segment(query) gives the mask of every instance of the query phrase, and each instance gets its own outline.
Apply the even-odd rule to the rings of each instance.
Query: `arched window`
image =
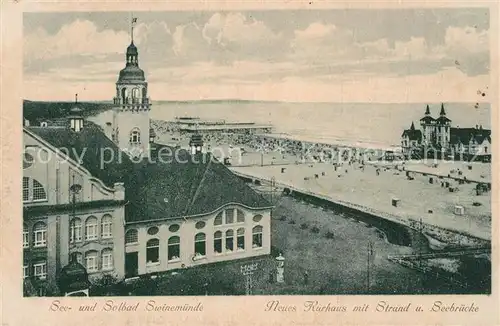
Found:
[[[206,235],[203,233],[199,233],[195,235],[195,249],[194,247],[195,252],[195,256],[205,256],[206,254]]]
[[[259,214],[258,214],[254,216],[253,219],[254,222],[260,222],[262,220],[263,216]]]
[[[255,226],[252,230],[252,247],[254,248],[258,248],[262,247],[262,237],[263,227],[259,225],[257,226]]]
[[[245,229],[243,228],[239,228],[237,231],[237,250],[244,250],[245,248]]]
[[[216,231],[214,234],[214,252],[217,253],[222,253],[222,232],[220,231]]]
[[[87,251],[85,255],[85,266],[88,273],[94,272],[98,271],[98,252],[96,251]]]
[[[125,244],[134,244],[138,242],[138,231],[135,229],[131,229],[127,231],[125,235]]]
[[[106,249],[103,249],[101,254],[102,270],[112,270],[113,268],[113,253],[112,249],[108,248],[104,248]]]
[[[23,248],[28,248],[29,246],[29,234],[28,227],[24,222],[23,225]]]
[[[225,236],[225,247],[226,251],[233,251],[234,247],[234,231],[232,230],[227,230]]]
[[[149,264],[154,263],[158,263],[159,261],[159,239],[153,238],[155,239],[150,239],[146,244],[146,262]]]
[[[46,235],[47,237],[47,225],[43,222],[38,222],[34,225],[33,230],[33,246],[36,247],[41,247],[46,246],[47,242]]]
[[[130,133],[130,139],[129,139],[131,144],[139,144],[141,143],[141,139],[140,130],[138,128],[134,128]]]
[[[178,260],[180,256],[180,237],[176,236],[173,236],[168,239],[168,261]]]
[[[98,221],[96,217],[92,216],[91,216],[87,218],[85,225],[85,238],[87,241],[92,240],[96,240],[98,237]]]
[[[107,214],[103,216],[101,220],[101,237],[104,238],[111,238],[112,236],[112,216],[108,214]]]
[[[232,208],[225,210],[225,223],[228,224],[232,224],[234,221],[234,211],[236,211]]]
[[[236,210],[237,214],[237,222],[240,223],[245,222],[245,216],[243,211],[239,209]]]
[[[222,225],[223,211],[222,211],[218,213],[214,220],[214,225]]]
[[[139,99],[140,97],[140,89],[136,87],[136,88],[133,89],[132,94],[133,99]]]
[[[46,200],[47,200],[47,196],[44,188],[42,184],[36,180],[28,177],[23,177],[23,202],[41,201]]]
[[[82,222],[80,218],[73,218],[70,223],[70,242],[77,242],[82,240]]]

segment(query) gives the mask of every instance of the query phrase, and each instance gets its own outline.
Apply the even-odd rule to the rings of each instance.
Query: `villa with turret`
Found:
[[[402,135],[401,144],[402,151],[405,156],[409,158],[417,158],[421,157],[426,153],[433,153],[431,157],[434,157],[434,153],[444,154],[448,159],[473,160],[487,162],[491,161],[491,130],[485,129],[480,125],[473,128],[466,128],[452,127],[452,120],[448,118],[443,103],[438,118],[432,117],[429,105],[427,105],[424,115],[420,120],[420,125],[421,129],[416,129],[413,121],[410,128],[403,131]]]

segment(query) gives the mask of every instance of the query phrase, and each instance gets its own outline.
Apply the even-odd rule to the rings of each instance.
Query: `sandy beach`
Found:
[[[491,192],[486,192],[477,196],[475,182],[458,182],[457,178],[484,183],[491,182],[491,164],[430,160],[426,162],[421,161],[389,162],[376,160],[376,156],[366,157],[363,164],[353,158],[351,163],[346,160],[339,164],[338,157],[330,158],[323,162],[315,155],[319,151],[315,148],[305,156],[292,152],[278,143],[268,144],[264,147],[252,140],[242,144],[228,136],[206,138],[204,147],[222,162],[226,158],[233,171],[241,174],[269,180],[274,177],[277,183],[288,185],[337,200],[359,205],[406,220],[411,219],[472,235],[484,239],[491,239]],[[159,142],[189,148],[189,138],[185,135],[164,133],[157,136]],[[456,205],[464,208],[464,215],[455,215]],[[397,208],[392,205],[392,199],[398,199]],[[405,174],[410,171],[411,181]],[[444,187],[447,181],[450,187]],[[453,193],[448,189],[453,187]],[[432,185],[429,178],[433,178]]]
[[[408,180],[404,172],[391,169],[381,170],[377,176],[377,167],[368,165],[363,169],[356,166],[344,166],[336,171],[332,165],[324,163],[305,165],[290,165],[286,167],[284,173],[280,172],[283,167],[277,166],[232,167],[233,171],[269,180],[274,177],[276,182],[326,196],[335,200],[340,200],[361,205],[405,219],[422,220],[422,222],[466,233],[484,239],[491,239],[491,193],[476,195],[474,183],[469,184],[455,185],[459,190],[455,192],[451,192],[439,183],[429,184],[429,177],[416,173],[413,180]],[[464,207],[464,215],[460,216],[453,213],[456,205]],[[399,199],[397,207],[392,206],[392,199]],[[473,204],[478,202],[479,206]]]

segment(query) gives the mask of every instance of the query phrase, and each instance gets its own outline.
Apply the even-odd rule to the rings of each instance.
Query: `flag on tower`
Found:
[[[132,18],[132,24],[135,24],[137,22],[137,18]]]

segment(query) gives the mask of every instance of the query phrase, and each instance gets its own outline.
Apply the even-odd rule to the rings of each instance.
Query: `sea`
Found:
[[[320,142],[343,143],[347,144],[362,143],[370,147],[399,147],[402,132],[414,122],[416,128],[420,128],[419,121],[424,115],[426,105],[429,105],[433,117],[438,118],[442,103],[387,103],[298,103],[231,100],[211,100],[209,101],[185,101],[181,102],[165,101],[159,101],[153,102],[150,118],[158,120],[170,121],[183,116],[198,117],[202,119],[215,120],[223,119],[229,122],[254,122],[260,124],[271,124],[274,128],[274,133],[286,134],[300,139]],[[485,129],[491,129],[491,116],[490,103],[443,103],[448,118],[452,120],[451,127],[472,127],[481,126]],[[97,123],[102,125],[111,120],[111,111],[105,111],[92,118]]]

